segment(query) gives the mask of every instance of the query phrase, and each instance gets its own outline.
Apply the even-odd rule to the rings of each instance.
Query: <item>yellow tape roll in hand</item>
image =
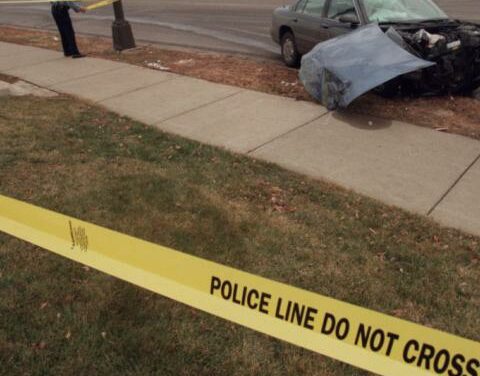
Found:
[[[450,376],[480,376],[480,343],[435,330],[247,273],[144,241],[6,197],[0,195],[0,230],[11,235],[63,256],[188,305],[247,327],[380,375],[391,376],[441,375]]]

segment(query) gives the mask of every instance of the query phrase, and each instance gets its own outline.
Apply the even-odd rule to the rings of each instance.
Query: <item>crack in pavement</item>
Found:
[[[324,113],[310,120],[309,120],[302,124],[284,133],[279,135],[268,141],[246,152],[248,153],[245,154],[249,155],[256,152],[260,149],[276,141],[277,140],[294,132],[324,117],[330,113],[330,111],[328,111]]]
[[[476,163],[480,161],[480,153],[473,161],[462,173],[451,186],[440,198],[432,207],[429,211],[428,210],[427,216],[431,216],[431,215],[436,209],[452,191],[459,183],[463,178],[473,167]]]

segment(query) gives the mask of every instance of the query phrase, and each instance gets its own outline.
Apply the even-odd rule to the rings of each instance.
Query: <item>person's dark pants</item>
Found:
[[[52,14],[57,26],[60,33],[61,37],[62,44],[65,56],[69,56],[78,55],[79,51],[76,43],[75,34],[70,16],[68,7],[52,4]]]

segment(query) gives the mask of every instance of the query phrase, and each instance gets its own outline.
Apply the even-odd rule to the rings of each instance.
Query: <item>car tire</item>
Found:
[[[287,66],[297,68],[300,66],[301,56],[298,50],[295,38],[292,32],[286,32],[282,35],[281,42],[281,49],[282,57],[284,61]]]

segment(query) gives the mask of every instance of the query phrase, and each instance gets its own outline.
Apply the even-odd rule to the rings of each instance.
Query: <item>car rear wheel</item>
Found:
[[[301,57],[300,53],[299,53],[294,35],[290,32],[286,32],[282,37],[281,42],[281,47],[282,57],[286,65],[290,67],[299,67],[300,63]]]

